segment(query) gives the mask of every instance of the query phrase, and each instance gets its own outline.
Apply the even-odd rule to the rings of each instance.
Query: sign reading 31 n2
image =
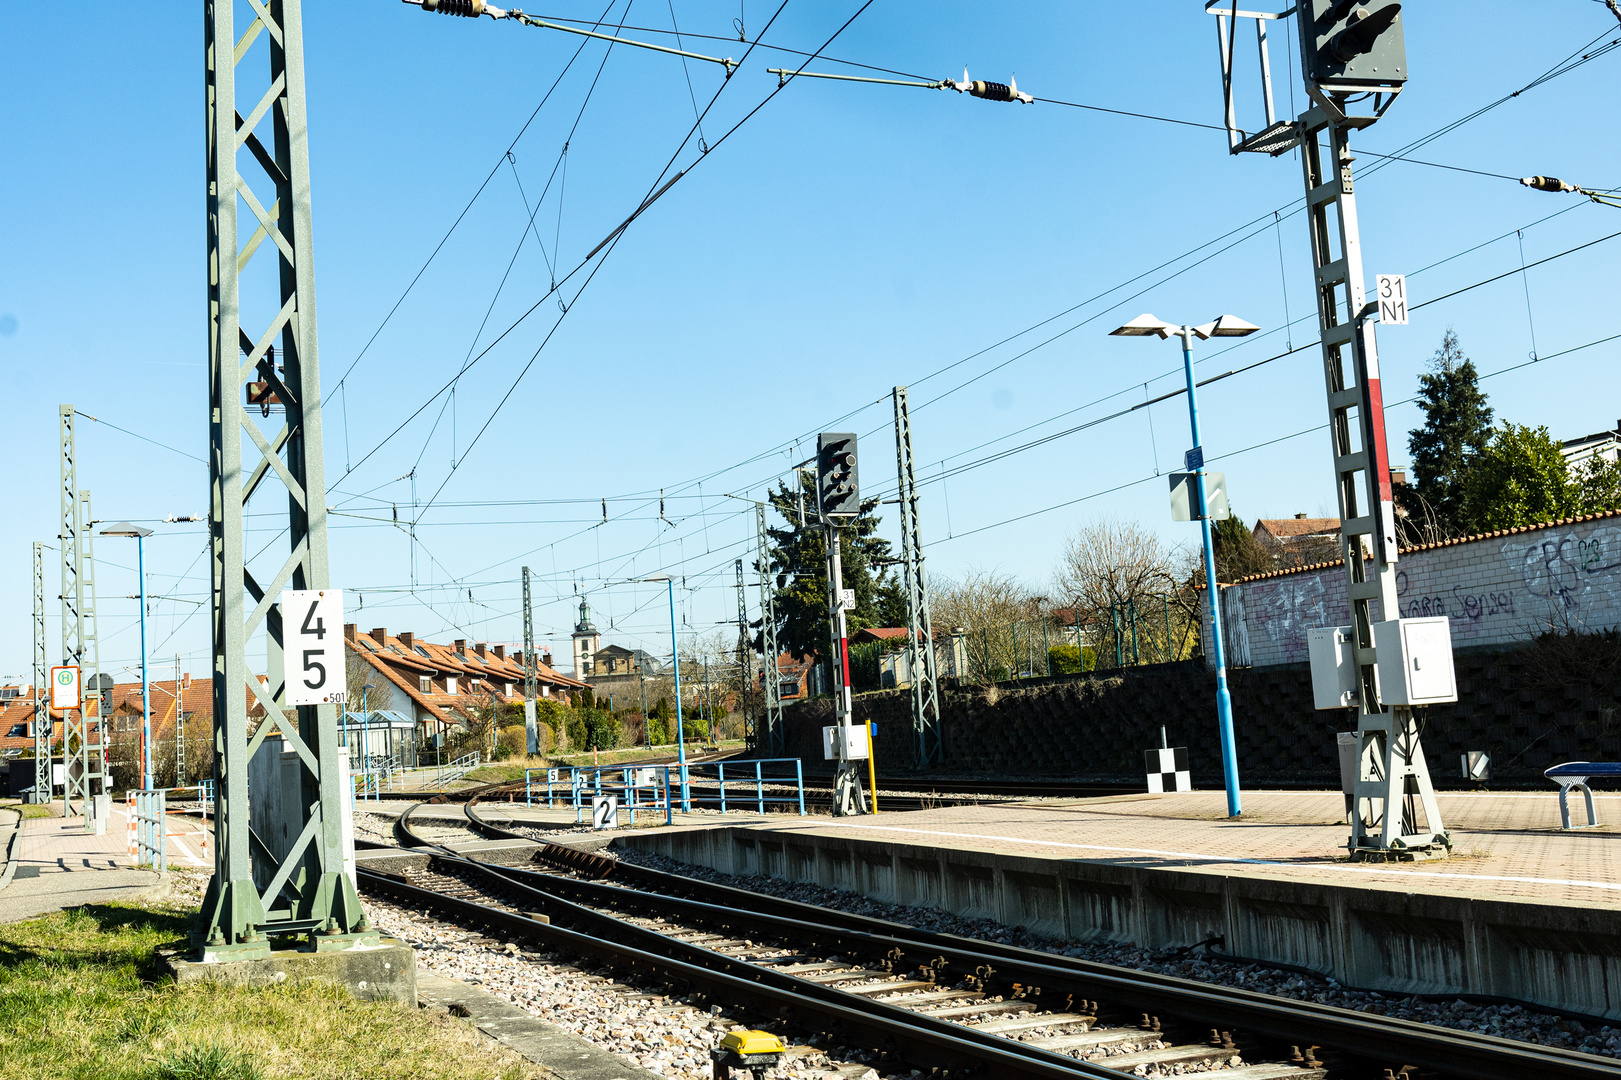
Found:
[[[346,700],[345,648],[343,640],[343,607],[341,590],[289,590],[282,591],[280,606],[282,615],[285,706],[343,704]]]

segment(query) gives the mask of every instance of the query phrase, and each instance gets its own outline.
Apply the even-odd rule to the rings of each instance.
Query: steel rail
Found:
[[[1068,995],[1129,1004],[1131,1008],[1259,1035],[1286,1044],[1317,1044],[1357,1058],[1395,1067],[1405,1064],[1476,1080],[1601,1080],[1621,1080],[1621,1063],[1587,1054],[1209,984],[925,930],[618,862],[613,875],[646,883],[657,892],[561,878],[531,870],[490,865],[501,876],[547,883],[542,887],[651,906],[661,912],[681,909],[732,925],[750,925],[780,933],[796,927],[799,934],[843,934],[846,947],[901,951],[906,956],[944,956],[965,974],[980,966],[998,967],[997,976],[1006,986],[1015,981]],[[481,819],[470,806],[469,823],[487,835],[514,835]],[[696,901],[679,893],[696,893],[725,902]]]
[[[845,995],[847,1003],[832,998],[836,992],[795,976],[777,972],[675,940],[497,875],[489,865],[450,856],[433,857],[465,872],[492,878],[501,888],[527,893],[548,918],[565,917],[590,930],[573,929],[412,885],[402,879],[361,867],[356,872],[366,892],[392,899],[412,909],[436,911],[577,954],[592,956],[614,965],[655,972],[658,977],[684,982],[718,999],[802,1020],[813,1016],[844,1039],[856,1032],[881,1046],[900,1049],[909,1064],[956,1068],[968,1063],[989,1070],[989,1075],[1030,1080],[1119,1080],[1118,1072],[900,1008]]]

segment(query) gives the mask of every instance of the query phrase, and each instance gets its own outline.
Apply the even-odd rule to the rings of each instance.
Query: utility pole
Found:
[[[33,559],[34,600],[33,605],[33,684],[34,706],[33,721],[35,782],[30,800],[34,804],[47,805],[52,796],[52,767],[51,738],[53,725],[47,708],[46,683],[48,676],[44,598],[43,542],[33,542]]]
[[[736,594],[738,609],[738,636],[737,653],[739,668],[739,689],[738,703],[743,715],[744,738],[751,752],[759,756],[758,733],[758,715],[752,704],[752,692],[753,675],[747,631],[746,596],[743,562],[741,558],[735,560]]]
[[[536,691],[536,670],[531,600],[530,569],[526,565],[522,569],[522,587],[524,651],[526,752],[530,757],[539,753],[535,695]]]
[[[285,613],[275,610],[282,589],[330,591],[302,31],[301,0],[256,4],[242,33],[235,32],[235,0],[204,0],[205,130],[210,422],[210,509],[213,657],[213,719],[217,783],[215,865],[193,941],[205,963],[268,958],[272,935],[307,935],[310,950],[325,952],[378,942],[343,864],[340,750],[336,703],[298,705],[295,723],[283,717],[288,690],[277,670],[265,688],[249,667],[248,644],[263,629],[270,652],[281,654]],[[248,761],[272,733],[297,754],[299,817],[287,822],[292,843],[282,854],[251,846]],[[288,549],[265,565],[250,568],[243,531],[248,502],[263,489],[266,505],[285,507]],[[255,735],[248,741],[249,697],[264,711]],[[239,207],[246,207],[253,230],[243,242],[238,229]],[[307,618],[286,628],[309,637],[318,632]],[[275,261],[263,274],[246,272],[254,257]],[[258,422],[275,404],[284,411],[283,423]],[[345,686],[340,647],[330,683]]]
[[[175,695],[175,775],[174,786],[179,787],[185,786],[186,763],[185,756],[185,720],[183,690],[181,683],[181,658],[178,653],[175,657],[174,679]]]
[[[826,537],[831,648],[830,653],[836,709],[836,724],[830,732],[836,763],[833,810],[836,817],[869,813],[858,762],[871,756],[865,728],[858,730],[854,726],[845,610],[853,605],[842,584],[842,558],[839,528],[856,520],[860,511],[855,434],[825,432],[818,437],[817,480],[817,512]]]
[[[899,385],[893,389],[897,451],[903,580],[908,602],[908,653],[914,730],[918,740],[917,769],[924,770],[942,763],[944,754],[936,654],[924,567],[907,388]]]
[[[97,782],[104,780],[100,715],[100,682],[96,668],[93,580],[91,576],[89,502],[88,493],[77,489],[74,411],[72,404],[59,407],[60,511],[62,638],[62,664],[80,667],[80,707],[65,711],[63,719],[64,786],[62,816],[83,815],[85,832],[100,833],[106,830],[105,818],[97,814]],[[97,699],[97,714],[91,718],[84,704],[89,696]]]
[[[1359,761],[1348,850],[1353,861],[1447,857],[1451,846],[1433,790],[1410,697],[1381,701],[1381,687],[1393,699],[1403,678],[1375,680],[1391,664],[1398,675],[1409,668],[1409,638],[1397,605],[1397,542],[1375,334],[1366,293],[1352,166],[1351,133],[1376,123],[1403,89],[1408,75],[1400,4],[1390,0],[1361,6],[1326,0],[1303,0],[1296,10],[1302,73],[1312,106],[1293,122],[1274,120],[1264,24],[1281,16],[1239,13],[1256,19],[1268,126],[1247,138],[1237,127],[1233,98],[1233,49],[1238,27],[1230,14],[1216,10],[1232,153],[1259,151],[1275,156],[1300,147],[1321,339],[1351,627],[1331,628],[1330,664],[1320,672],[1313,644],[1314,694],[1320,707],[1356,707]],[[1425,671],[1451,673],[1450,638],[1442,651],[1425,657]]]
[[[766,758],[786,756],[786,733],[780,689],[779,650],[773,588],[770,579],[768,535],[766,527],[765,504],[756,504],[757,534],[756,561],[762,613],[763,695],[764,715],[759,725],[760,732],[758,753]]]

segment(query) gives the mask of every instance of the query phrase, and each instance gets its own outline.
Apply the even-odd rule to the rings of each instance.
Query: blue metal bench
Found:
[[[1579,828],[1595,828],[1601,825],[1596,819],[1593,797],[1587,783],[1590,777],[1621,778],[1621,763],[1581,762],[1569,762],[1545,770],[1545,776],[1560,785],[1560,809],[1563,829],[1572,830],[1568,799],[1568,794],[1572,788],[1580,789],[1584,797],[1588,824]]]

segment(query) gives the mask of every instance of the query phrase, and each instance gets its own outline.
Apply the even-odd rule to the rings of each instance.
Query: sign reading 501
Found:
[[[282,591],[280,606],[282,616],[285,704],[290,706],[346,703],[345,647],[343,640],[343,607],[341,590],[289,590]]]

